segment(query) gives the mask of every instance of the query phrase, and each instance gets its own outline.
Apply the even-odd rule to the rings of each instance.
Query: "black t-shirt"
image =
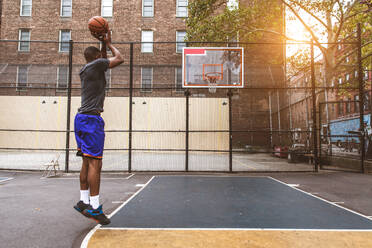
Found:
[[[87,64],[82,68],[80,72],[81,86],[81,106],[78,110],[79,113],[94,112],[103,112],[103,108],[105,96],[105,89],[106,85],[105,72],[109,66],[109,60],[104,58],[99,58]]]

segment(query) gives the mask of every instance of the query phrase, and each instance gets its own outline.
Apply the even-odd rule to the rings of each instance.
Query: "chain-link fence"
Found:
[[[143,43],[130,42],[114,44],[122,54],[125,60],[123,64],[106,72],[106,96],[103,115],[106,135],[103,163],[105,171],[222,171],[226,172],[287,171],[317,171],[320,164],[322,168],[346,168],[360,171],[366,167],[364,149],[368,153],[367,132],[358,130],[363,119],[366,127],[370,127],[370,86],[365,83],[370,81],[356,52],[349,56],[354,60],[349,67],[354,81],[334,82],[325,80],[320,61],[313,59],[308,67],[290,78],[286,76],[284,53],[285,44],[273,43],[185,43],[165,42]],[[81,165],[81,158],[75,156],[76,146],[73,130],[74,117],[80,104],[80,83],[79,72],[85,63],[83,55],[84,49],[89,46],[99,47],[99,43],[74,42],[66,43],[34,41],[24,43],[17,41],[7,41],[1,40],[0,49],[8,52],[0,54],[0,98],[1,102],[0,143],[0,169],[41,169],[43,164],[57,156],[64,171],[78,171]],[[213,94],[206,88],[182,88],[182,50],[184,46],[211,47],[229,47],[236,46],[244,48],[244,88],[219,89]],[[343,78],[348,74],[343,71],[331,79]],[[345,44],[358,48],[357,40]],[[349,159],[358,161],[350,166]],[[360,103],[364,108],[361,115]]]

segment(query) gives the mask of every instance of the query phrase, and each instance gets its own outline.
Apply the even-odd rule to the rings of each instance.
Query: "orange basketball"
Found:
[[[107,33],[109,28],[107,20],[100,16],[93,16],[88,22],[88,27],[91,32],[99,34]]]

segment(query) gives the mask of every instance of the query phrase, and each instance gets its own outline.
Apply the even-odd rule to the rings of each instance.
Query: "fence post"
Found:
[[[69,71],[68,75],[67,102],[67,113],[66,132],[66,147],[65,152],[66,150],[65,159],[65,172],[68,173],[69,171],[69,160],[70,140],[70,124],[71,104],[71,97],[72,77],[72,66],[73,46],[73,41],[69,39]]]
[[[130,72],[129,77],[129,120],[128,147],[128,172],[131,173],[132,167],[132,127],[133,101],[133,53],[134,47],[133,49],[134,44],[132,43],[130,43],[130,63],[129,68]]]
[[[318,163],[318,147],[317,134],[317,130],[316,105],[316,98],[315,79],[315,73],[314,54],[314,44],[312,39],[311,42],[311,71],[312,91],[312,102],[313,108],[312,106],[313,112],[312,114],[313,120],[312,134],[313,138],[313,146],[314,164],[314,168],[315,172],[319,172]]]
[[[233,93],[231,88],[228,89],[229,108],[229,172],[231,172],[233,171],[232,164],[232,129],[232,99]]]
[[[322,130],[323,132],[322,123],[322,110],[321,112],[322,107],[322,103],[319,103],[318,109],[319,123],[319,151],[318,158],[319,156],[318,165],[321,170],[322,166]],[[327,105],[326,106],[327,108]],[[324,133],[323,134],[324,136]]]
[[[365,173],[364,161],[365,155],[365,138],[364,117],[364,86],[363,77],[362,56],[362,50],[361,29],[361,25],[359,22],[357,25],[357,38],[358,50],[357,54],[358,66],[358,71],[359,93],[359,97],[360,127],[360,143],[361,147],[360,160],[360,164],[362,173]]]
[[[186,122],[185,139],[185,171],[188,172],[189,170],[189,100],[190,92],[188,88],[185,92],[186,102]]]

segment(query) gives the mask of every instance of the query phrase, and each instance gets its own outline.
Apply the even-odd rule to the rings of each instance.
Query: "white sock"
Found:
[[[95,195],[97,196],[90,196],[90,205],[95,209],[97,209],[99,206],[99,195]]]
[[[89,197],[90,193],[89,190],[80,190],[80,200],[84,202],[85,204],[89,204]]]

